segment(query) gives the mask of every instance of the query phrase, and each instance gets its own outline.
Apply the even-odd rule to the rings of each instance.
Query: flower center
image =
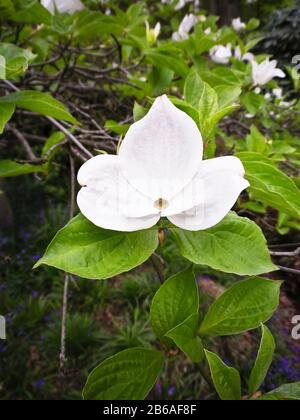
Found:
[[[168,201],[163,199],[164,198],[159,198],[158,200],[154,202],[154,207],[160,210],[160,211],[165,209],[167,208],[169,204]]]

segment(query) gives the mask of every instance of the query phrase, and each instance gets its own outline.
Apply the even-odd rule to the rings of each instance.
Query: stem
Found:
[[[162,262],[160,258],[157,254],[153,254],[150,258],[150,260],[159,278],[161,284],[163,284],[165,280],[163,266]]]
[[[62,311],[61,334],[61,342],[59,359],[60,365],[60,370],[63,375],[65,374],[65,366],[67,361],[66,352],[66,337],[67,321],[68,299],[68,295],[69,283],[70,277],[68,273],[65,273],[64,278],[64,283],[63,304]],[[70,219],[73,217],[75,209],[75,169],[74,160],[71,154],[69,158],[70,160],[70,184],[71,189],[70,196],[70,208],[69,213]]]

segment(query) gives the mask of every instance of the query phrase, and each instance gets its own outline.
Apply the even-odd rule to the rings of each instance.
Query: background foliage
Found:
[[[300,381],[300,343],[291,339],[291,318],[299,312],[299,255],[288,255],[299,246],[300,184],[299,80],[293,71],[292,60],[299,44],[299,5],[293,2],[209,2],[198,5],[190,1],[179,11],[174,10],[175,2],[168,4],[149,0],[143,3],[85,0],[87,9],[73,16],[51,14],[36,1],[1,0],[0,5],[0,130],[1,134],[0,147],[0,313],[7,318],[8,340],[0,342],[0,399],[79,399],[88,374],[99,362],[128,348],[139,347],[146,349],[141,357],[148,358],[147,349],[158,345],[155,335],[177,345],[168,350],[167,362],[149,397],[160,399],[200,399],[237,398],[259,391],[269,392],[286,383]],[[226,243],[227,255],[210,255],[207,235],[192,239],[181,231],[167,233],[155,256],[130,273],[115,272],[111,280],[99,281],[90,279],[111,277],[106,273],[76,273],[71,276],[67,328],[67,362],[63,371],[59,372],[59,362],[63,273],[48,266],[32,271],[52,238],[70,220],[70,161],[77,168],[93,153],[115,153],[130,124],[143,116],[154,98],[164,92],[173,97],[174,103],[196,119],[206,140],[205,157],[236,153],[244,163],[251,189],[241,197],[235,209],[238,215],[250,218],[241,220],[233,214],[214,230],[217,242],[220,231],[225,231],[228,239],[243,231],[231,250]],[[273,269],[261,231],[254,222],[263,230],[274,262],[282,267],[282,271],[268,274],[267,278],[284,280],[278,310],[266,327],[260,327],[260,323],[269,319],[277,305],[278,283],[269,282],[264,292],[270,307],[251,324],[246,320],[242,331],[259,328],[236,337],[239,328],[228,331],[226,319],[216,327],[210,320],[215,316],[212,307],[218,312],[218,302],[211,305],[221,294],[246,276],[258,275]],[[233,57],[227,66],[218,66],[210,60],[209,51],[215,45],[228,43],[256,53],[260,61],[267,54],[279,59],[288,77],[283,81],[273,80],[258,93],[251,84],[251,65]],[[160,290],[159,311],[164,307],[160,277],[170,278],[163,287],[172,286],[172,277],[188,267],[181,254],[195,264],[196,281],[186,281],[186,295],[198,285],[201,295],[192,301],[185,318],[157,322],[155,312],[156,293]],[[201,327],[207,334],[204,345],[215,353],[206,352],[209,365],[203,373],[197,363],[204,354],[194,353],[194,334],[189,347],[181,341],[182,329],[192,331],[199,305],[203,314],[209,312]],[[173,42],[172,35],[187,12],[208,16],[206,20],[197,24],[187,40]],[[206,103],[199,103],[192,88],[198,85],[215,89],[217,108],[212,113]],[[269,330],[274,334],[278,346],[266,378],[257,372],[267,372],[271,355],[257,357],[259,345],[273,349]],[[215,380],[215,391],[205,380],[210,368],[213,376],[220,379],[219,370],[233,386],[224,393]],[[246,32],[237,35],[231,28],[231,19],[239,15],[249,22]],[[163,28],[157,40],[147,37],[145,20],[153,27],[159,20]],[[59,264],[48,259],[49,264],[72,272],[62,257]],[[241,257],[252,241],[253,261]],[[271,396],[290,396],[292,390],[284,388]],[[284,88],[282,98],[273,97],[272,88]],[[185,245],[193,239],[197,242],[198,254]],[[146,241],[151,253],[158,243],[150,238]],[[235,366],[239,371],[228,369],[226,365]],[[231,335],[225,338],[215,337],[221,334]],[[160,367],[159,355],[154,361]]]

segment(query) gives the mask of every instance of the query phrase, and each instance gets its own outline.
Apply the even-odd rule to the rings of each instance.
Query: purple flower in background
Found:
[[[173,397],[176,391],[176,387],[175,386],[171,386],[168,390],[168,396],[172,397],[172,395]]]
[[[45,383],[45,380],[44,379],[40,379],[33,384],[34,388],[40,389],[44,387]]]

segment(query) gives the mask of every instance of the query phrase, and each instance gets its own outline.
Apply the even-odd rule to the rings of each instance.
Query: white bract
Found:
[[[217,45],[210,50],[210,56],[212,60],[216,63],[221,64],[228,64],[232,55],[231,48],[231,44],[227,44],[227,46],[219,45]]]
[[[277,61],[275,60],[269,61],[271,60],[267,59],[266,60],[259,64],[255,61],[251,61],[252,67],[252,76],[253,82],[255,86],[261,86],[266,84],[276,77],[283,78],[287,76],[285,74],[281,69],[277,68]]]
[[[85,217],[98,226],[107,229],[119,231],[135,231],[152,227],[163,217],[167,217],[174,225],[187,230],[195,231],[209,228],[220,222],[228,213],[235,203],[241,192],[250,185],[244,177],[244,167],[238,158],[231,156],[202,161],[203,147],[202,137],[196,124],[192,118],[174,106],[165,95],[156,99],[148,114],[142,119],[131,126],[121,145],[118,155],[99,155],[86,162],[81,168],[78,174],[78,181],[82,187],[77,198],[78,206]]]
[[[237,18],[232,20],[232,25],[233,29],[237,32],[241,32],[242,30],[246,29],[246,24],[242,22],[240,17]]]
[[[84,7],[83,3],[79,0],[42,0],[41,2],[44,7],[48,9],[50,13],[54,14],[56,10],[60,13],[67,13],[72,14],[78,11],[83,9]]]
[[[193,14],[189,14],[185,16],[180,25],[178,31],[174,33],[172,37],[174,41],[183,41],[188,39],[190,31],[192,30],[198,21],[198,18]]]

